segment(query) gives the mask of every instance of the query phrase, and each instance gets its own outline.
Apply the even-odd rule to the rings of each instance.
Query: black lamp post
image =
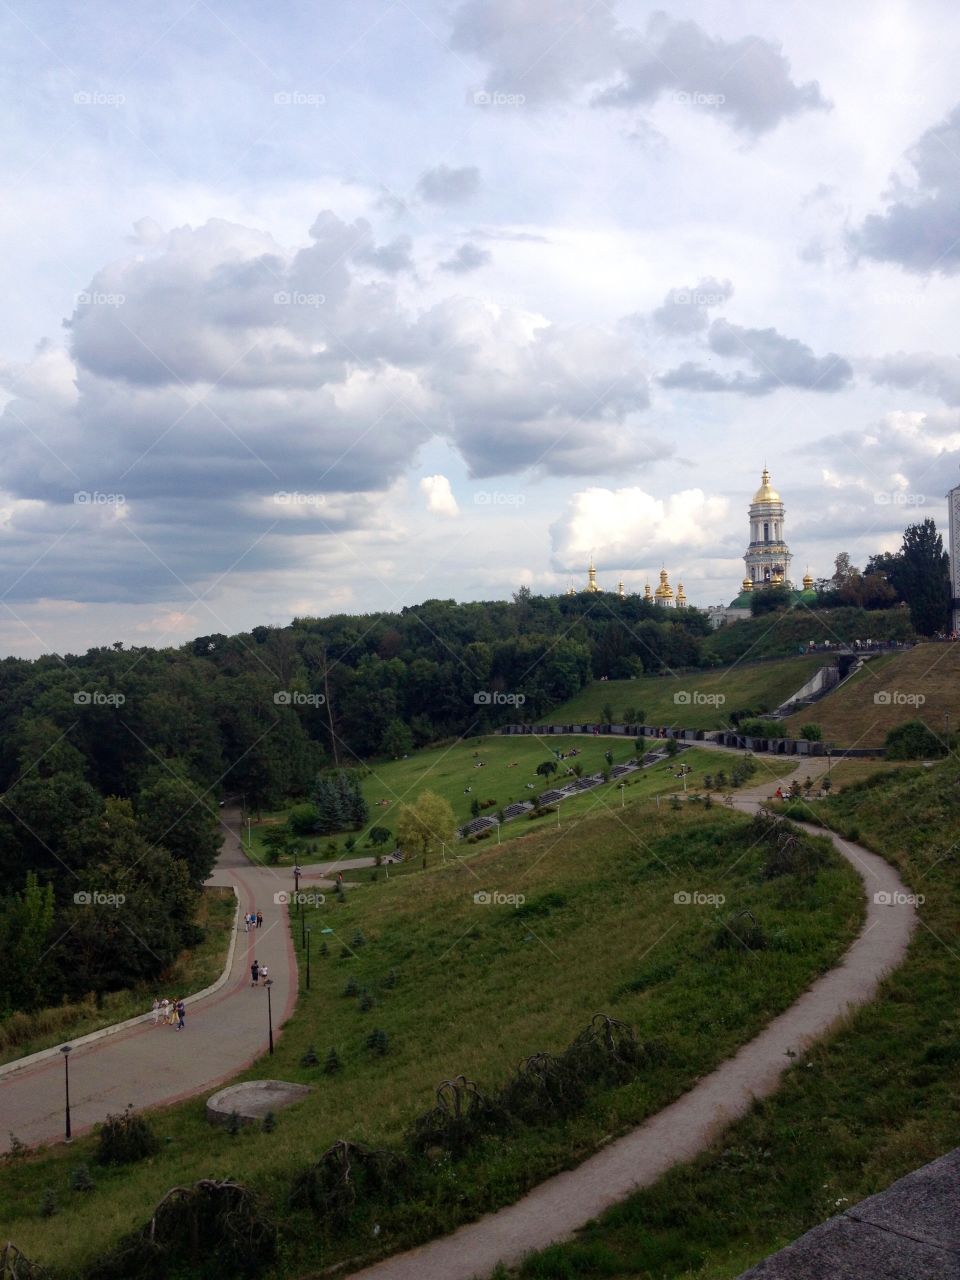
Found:
[[[68,1044],[61,1047],[61,1052],[64,1056],[65,1076],[65,1141],[70,1143],[72,1139],[69,1085],[69,1055],[72,1050],[72,1046]]]
[[[309,990],[311,986],[311,952],[310,948],[311,942],[311,929],[306,927],[306,989]]]
[[[295,893],[299,894],[299,884],[301,872],[301,868],[298,864],[293,867],[293,872],[295,884]]]
[[[274,1052],[274,1046],[272,1022],[272,1012],[271,989],[274,979],[268,978],[265,982],[268,998],[268,1023],[269,1045],[269,1052],[272,1056]]]

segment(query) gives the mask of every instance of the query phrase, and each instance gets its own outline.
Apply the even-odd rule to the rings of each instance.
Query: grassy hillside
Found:
[[[830,661],[828,656],[820,654],[747,665],[736,665],[720,670],[698,671],[680,675],[650,676],[629,680],[595,681],[549,714],[548,722],[561,724],[601,721],[603,707],[608,703],[614,713],[614,722],[622,722],[626,708],[640,709],[648,723],[673,725],[686,728],[719,728],[728,725],[730,711],[747,709],[757,712],[772,710],[798,690],[815,671]]]
[[[318,909],[313,917],[313,983],[278,1042],[276,1056],[262,1060],[246,1075],[301,1081],[314,1087],[309,1099],[279,1115],[275,1133],[246,1130],[235,1136],[205,1124],[201,1100],[157,1112],[160,1154],[127,1169],[94,1169],[97,1191],[86,1197],[69,1191],[69,1176],[80,1162],[93,1166],[93,1141],[89,1138],[0,1166],[0,1239],[13,1238],[28,1255],[62,1268],[88,1263],[123,1232],[143,1221],[168,1188],[206,1176],[235,1175],[258,1192],[282,1228],[283,1261],[269,1276],[314,1274],[337,1261],[404,1246],[517,1197],[531,1183],[578,1160],[603,1139],[658,1109],[745,1042],[833,963],[858,926],[862,911],[858,879],[834,855],[812,882],[763,878],[764,850],[740,815],[691,803],[681,811],[637,805],[480,853],[467,863],[365,885]],[[523,1054],[562,1048],[599,1008],[629,1022],[664,1052],[630,1084],[600,1092],[566,1121],[520,1126],[481,1144],[463,1159],[423,1159],[417,1167],[418,1192],[392,1207],[359,1207],[350,1228],[325,1236],[322,1221],[287,1207],[291,1176],[340,1137],[397,1145],[415,1116],[433,1103],[436,1083],[464,1071],[488,1090],[501,1086]],[[754,952],[731,943],[729,921],[746,908],[753,912],[768,942],[761,964]],[[334,1077],[300,1062],[311,1043],[323,1059],[335,1045],[344,1066]],[[673,895],[682,889],[726,895],[721,906],[677,905]],[[520,907],[477,904],[479,889],[525,896]],[[373,1057],[363,1045],[374,1026],[390,1037],[387,1057]],[[55,1189],[62,1211],[42,1219],[37,1206],[46,1187]],[[351,977],[374,998],[369,1012],[342,991]],[[316,944],[327,937],[330,954],[322,958]]]
[[[853,608],[815,609],[802,605],[783,613],[747,619],[720,628],[705,639],[703,646],[705,657],[730,664],[738,659],[783,656],[797,653],[800,646],[812,642],[836,642],[870,638],[880,640],[913,640],[914,636],[906,609],[867,611]]]
[[[939,737],[944,734],[948,716],[951,730],[960,729],[960,644],[920,644],[909,650],[870,659],[850,681],[828,697],[791,717],[785,722],[795,736],[803,724],[811,721],[822,725],[824,739],[847,745],[867,746],[882,745],[890,728],[909,720],[922,719]]]
[[[518,1272],[526,1280],[598,1280],[602,1277],[655,1276],[660,1280],[728,1280],[823,1220],[960,1144],[960,1115],[955,1104],[960,1081],[960,972],[955,941],[960,931],[960,879],[956,852],[960,839],[960,786],[955,759],[936,766],[883,772],[827,801],[795,808],[798,814],[813,812],[847,836],[861,841],[894,862],[911,891],[924,895],[919,927],[905,964],[883,984],[878,1000],[856,1014],[837,1036],[801,1056],[778,1093],[725,1133],[705,1156],[666,1175],[655,1186],[632,1197],[582,1232],[575,1243],[554,1248],[529,1260]]]
[[[636,757],[635,740],[578,736],[518,737],[489,736],[461,741],[449,746],[411,753],[408,759],[373,763],[362,784],[371,812],[366,832],[355,833],[357,856],[374,853],[367,833],[374,824],[394,830],[400,805],[413,802],[422,790],[431,789],[449,801],[460,824],[469,820],[471,799],[497,801],[482,812],[493,815],[513,801],[529,800],[558,781],[571,781],[563,772],[578,763],[586,775],[607,768],[605,753],[611,752],[614,765]],[[682,789],[682,782],[675,777],[675,768],[665,764],[627,776],[622,797],[616,781],[562,803],[561,820],[611,805],[615,806]],[[513,839],[557,822],[549,815],[533,821],[523,817],[502,826],[501,839]],[[319,836],[311,842],[316,858],[346,854],[347,832],[331,838]],[[703,750],[692,749],[684,752],[684,762],[692,771],[692,780],[717,765]],[[260,859],[266,854],[261,838],[272,823],[283,820],[286,813],[279,813],[252,824],[253,854]],[[557,751],[579,753],[559,763],[558,772],[548,784],[534,770]]]

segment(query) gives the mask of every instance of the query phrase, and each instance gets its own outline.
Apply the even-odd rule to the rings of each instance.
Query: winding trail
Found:
[[[908,891],[889,863],[861,846],[832,835],[834,846],[862,877],[868,905],[865,925],[836,968],[820,978],[789,1008],[735,1054],[676,1101],[571,1170],[549,1178],[513,1204],[407,1253],[395,1255],[355,1273],[351,1280],[473,1280],[491,1275],[497,1264],[515,1265],[529,1252],[572,1237],[579,1228],[638,1189],[651,1185],[674,1165],[691,1160],[709,1146],[724,1129],[747,1112],[756,1100],[774,1093],[793,1056],[837,1025],[851,1009],[873,1000],[882,978],[902,962],[916,923],[916,909],[905,901]],[[736,795],[735,808],[754,813],[772,789],[769,781]],[[817,758],[805,762],[809,776],[816,776],[828,763]],[[813,834],[831,834],[817,827],[799,824]],[[877,895],[889,895],[890,906],[876,900]]]
[[[241,849],[239,810],[223,810],[224,844],[208,884],[237,888],[241,915],[260,909],[265,919],[261,930],[239,931],[228,980],[216,991],[188,1003],[185,1030],[182,1034],[169,1027],[155,1027],[151,1019],[74,1048],[69,1061],[72,1132],[76,1136],[132,1102],[137,1109],[175,1103],[214,1088],[242,1071],[266,1051],[268,1034],[267,992],[263,987],[251,989],[249,966],[255,958],[268,964],[273,985],[270,993],[275,1035],[293,1011],[297,999],[298,973],[285,905],[275,903],[274,893],[292,888],[291,871],[255,866]],[[8,1148],[10,1132],[29,1145],[60,1141],[64,1134],[64,1068],[61,1054],[56,1049],[0,1076],[0,1152]],[[168,989],[158,994],[175,997],[182,993]]]

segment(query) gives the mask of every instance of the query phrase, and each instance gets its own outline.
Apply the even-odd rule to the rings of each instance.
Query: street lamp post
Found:
[[[301,869],[299,865],[294,865],[293,872],[295,884],[295,893],[299,895]]]
[[[63,1054],[65,1070],[65,1142],[69,1143],[72,1139],[71,1124],[70,1098],[69,1091],[69,1055],[72,1050],[72,1046],[68,1044],[61,1047],[61,1053]]]
[[[306,935],[306,989],[309,990],[311,986],[311,930],[309,927],[305,929]]]
[[[273,979],[269,978],[264,982],[267,989],[268,1001],[268,1023],[269,1045],[269,1052],[272,1056],[274,1052],[274,1046],[272,1020],[272,1011],[271,990],[273,983]]]
[[[621,782],[618,784],[621,795],[621,807],[624,807],[625,803],[625,783]]]

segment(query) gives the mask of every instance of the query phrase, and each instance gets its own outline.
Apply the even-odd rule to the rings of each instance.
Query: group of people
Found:
[[[267,964],[261,965],[255,958],[250,968],[251,976],[251,986],[255,987],[259,985],[261,980],[265,983],[269,978],[269,969]]]
[[[185,1003],[182,997],[172,1000],[155,997],[153,1004],[153,1026],[175,1026],[178,1031],[185,1029]]]
[[[263,916],[261,911],[247,913],[244,918],[246,933],[255,928],[261,928],[263,924]]]

